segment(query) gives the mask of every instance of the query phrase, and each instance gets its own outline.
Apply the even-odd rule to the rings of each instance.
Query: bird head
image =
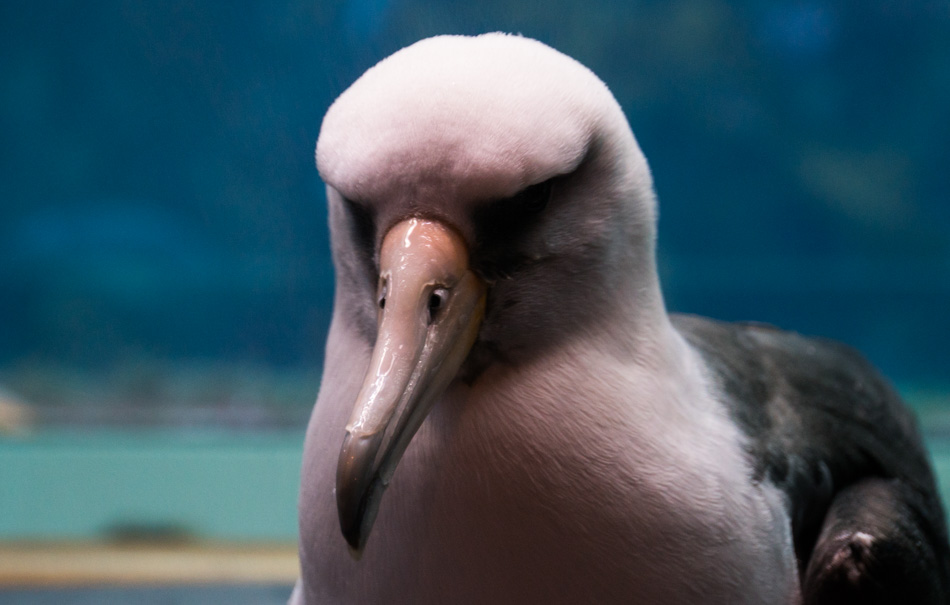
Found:
[[[370,69],[336,100],[324,118],[316,151],[318,169],[327,186],[334,260],[337,272],[335,318],[374,348],[363,383],[353,407],[338,460],[336,494],[342,532],[356,555],[364,548],[385,489],[400,459],[426,415],[454,379],[476,380],[480,369],[491,363],[517,363],[540,353],[573,333],[617,329],[611,320],[622,314],[630,320],[663,306],[654,275],[655,204],[649,170],[621,110],[606,86],[583,65],[539,42],[517,36],[490,34],[476,37],[446,36],[428,39],[401,50]]]

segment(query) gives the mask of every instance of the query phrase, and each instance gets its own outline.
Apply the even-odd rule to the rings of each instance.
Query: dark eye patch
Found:
[[[546,208],[551,197],[554,179],[549,180],[527,187],[513,196],[490,202],[476,209],[473,215],[476,232],[476,252],[473,256],[477,263],[475,269],[488,279],[497,279],[509,276],[525,262],[525,256],[519,252],[518,242],[537,225],[539,217]]]
[[[509,212],[519,215],[519,218],[527,218],[533,215],[538,214],[546,208],[550,197],[553,179],[527,187],[505,202]]]
[[[352,238],[356,244],[359,251],[364,257],[372,259],[375,253],[375,233],[376,229],[375,220],[375,213],[368,207],[348,199],[344,198],[344,201],[347,211]]]

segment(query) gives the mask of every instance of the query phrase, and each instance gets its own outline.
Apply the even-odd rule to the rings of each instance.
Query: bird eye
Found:
[[[511,198],[511,201],[523,212],[527,214],[535,214],[539,213],[545,209],[550,198],[553,178],[531,186],[526,188]]]
[[[475,253],[472,257],[478,259],[476,269],[483,278],[496,279],[510,275],[526,262],[528,258],[514,242],[529,239],[531,233],[540,228],[543,221],[539,219],[551,200],[554,181],[561,177],[555,177],[546,181],[529,186],[510,197],[493,200],[476,209],[473,215],[476,231]]]

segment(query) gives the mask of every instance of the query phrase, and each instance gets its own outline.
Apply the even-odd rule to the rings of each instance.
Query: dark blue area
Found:
[[[841,339],[861,348],[898,381],[945,384],[950,361],[950,170],[950,10],[944,2],[717,1],[483,2],[459,6],[416,0],[191,2],[106,1],[96,2],[1,3],[0,13],[0,367],[25,360],[88,367],[139,357],[174,359],[210,358],[297,366],[319,366],[331,307],[332,283],[322,186],[312,163],[322,115],[334,98],[366,68],[393,51],[426,35],[506,30],[540,38],[591,67],[614,91],[652,165],[661,202],[660,259],[670,308],[728,319],[755,319]]]

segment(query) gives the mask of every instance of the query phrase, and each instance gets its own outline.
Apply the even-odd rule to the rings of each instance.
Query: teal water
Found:
[[[46,430],[27,437],[0,439],[0,540],[22,539],[161,538],[198,537],[208,539],[264,541],[297,539],[297,498],[303,431],[249,432],[158,430]]]
[[[240,541],[291,541],[297,538],[297,498],[303,431],[255,432],[144,430],[90,430],[84,431],[48,430],[26,438],[0,440],[0,540],[133,538],[162,539],[186,537]],[[950,439],[933,437],[928,441],[945,503],[950,501]]]
[[[285,605],[293,586],[275,585],[260,586],[243,584],[238,586],[229,585],[149,587],[82,587],[0,590],[0,601],[6,605],[126,605],[131,603],[141,605]]]

